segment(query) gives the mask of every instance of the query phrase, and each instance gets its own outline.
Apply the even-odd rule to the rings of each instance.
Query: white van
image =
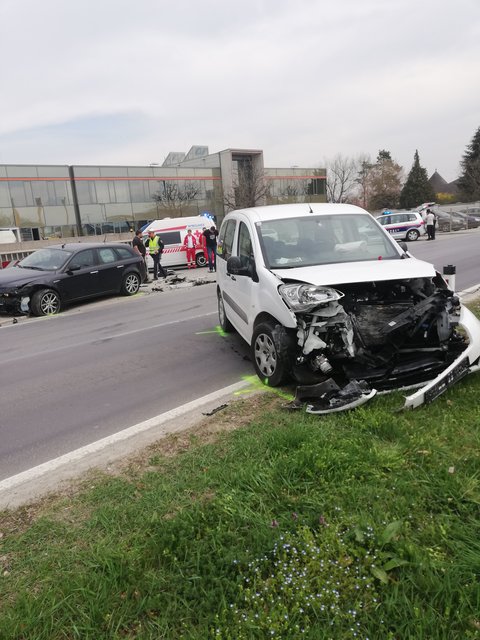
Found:
[[[146,227],[143,231],[143,240],[146,240],[150,231],[154,231],[164,243],[164,248],[161,260],[161,264],[163,268],[183,266],[187,266],[185,245],[183,243],[188,230],[190,228],[197,242],[196,257],[196,263],[198,267],[204,267],[208,263],[200,240],[204,228],[210,228],[214,223],[210,217],[202,216],[190,216],[192,217],[170,218],[155,220]],[[153,268],[153,261],[148,254],[147,248],[147,269],[151,271]]]
[[[222,222],[217,245],[217,288],[219,323],[225,332],[235,329],[250,346],[252,363],[259,377],[271,386],[276,386],[291,378],[298,383],[294,409],[308,403],[308,412],[321,414],[357,406],[373,397],[376,391],[415,386],[421,387],[406,399],[405,406],[411,408],[433,400],[461,377],[480,368],[480,322],[461,302],[433,266],[414,257],[401,245],[366,211],[353,205],[306,203],[259,207],[229,212]],[[461,326],[465,341],[456,331]]]

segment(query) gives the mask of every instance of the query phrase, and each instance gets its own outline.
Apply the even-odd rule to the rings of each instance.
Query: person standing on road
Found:
[[[430,209],[427,209],[426,214],[426,223],[427,233],[428,237],[427,240],[435,240],[435,224],[436,220],[435,215]]]
[[[146,248],[148,248],[150,256],[152,257],[153,263],[153,280],[158,280],[158,272],[160,272],[160,275],[165,278],[167,274],[160,263],[161,255],[163,251],[164,245],[159,236],[158,237],[154,231],[149,231],[148,233],[149,237],[145,243]]]
[[[192,229],[188,229],[187,234],[184,239],[184,247],[186,248],[186,252],[187,268],[196,268],[196,240],[192,233]]]
[[[209,271],[210,273],[216,271],[216,253],[218,232],[215,226],[211,226],[211,228],[203,232],[203,236],[205,240],[207,255]]]
[[[141,238],[142,236],[142,230],[138,229],[135,233],[135,235],[132,241],[132,245],[135,252],[142,256],[146,267],[146,248]],[[148,282],[148,271],[146,268],[146,277],[145,282]]]

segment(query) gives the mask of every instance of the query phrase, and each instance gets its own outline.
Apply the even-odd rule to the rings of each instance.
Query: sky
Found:
[[[480,0],[289,0],[80,0],[0,0],[0,164],[136,165],[161,164],[170,151],[188,151],[192,145],[208,145],[210,154],[227,148],[263,149],[266,167],[322,167],[340,153],[344,157],[370,156],[374,160],[382,148],[409,173],[416,148],[429,176],[436,170],[449,182],[458,177],[462,156],[480,124]]]

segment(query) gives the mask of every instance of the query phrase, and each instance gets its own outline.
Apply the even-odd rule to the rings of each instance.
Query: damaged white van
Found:
[[[466,374],[479,370],[480,346],[480,322],[460,301],[432,265],[414,258],[384,230],[368,212],[356,206],[340,204],[294,204],[260,207],[230,212],[224,219],[219,234],[217,264],[217,286],[219,321],[224,332],[235,328],[251,347],[252,360],[258,376],[268,384],[276,386],[290,378],[297,382],[297,390],[293,408],[307,405],[307,412],[323,414],[364,404],[379,391],[403,388],[417,389],[406,398],[405,407],[412,408],[431,401]]]

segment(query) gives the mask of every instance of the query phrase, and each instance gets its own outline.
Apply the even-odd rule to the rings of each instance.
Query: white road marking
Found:
[[[216,391],[135,425],[64,455],[0,481],[0,494],[28,482],[34,481],[47,474],[77,462],[92,454],[98,453],[110,446],[129,439],[153,428],[158,427],[176,418],[183,416],[192,411],[210,403],[214,402],[250,385],[249,381],[242,381]],[[164,430],[158,437],[168,434],[168,430]]]

